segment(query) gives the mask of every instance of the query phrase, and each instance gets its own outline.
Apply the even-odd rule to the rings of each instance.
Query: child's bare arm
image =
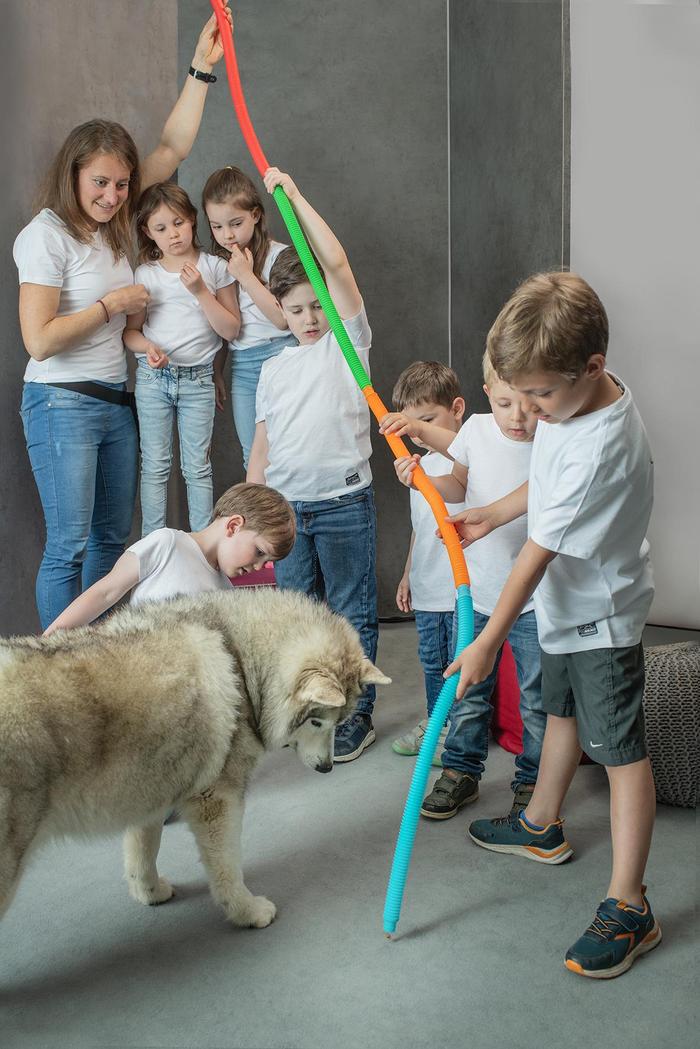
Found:
[[[146,319],[146,311],[144,310],[137,314],[127,316],[127,322],[121,338],[126,348],[137,354],[145,354],[149,365],[156,369],[164,368],[169,362],[168,358],[164,351],[145,337],[142,332],[143,325]]]
[[[127,550],[118,560],[111,571],[72,602],[44,631],[44,636],[48,636],[57,630],[74,628],[87,625],[111,607],[139,582],[139,561],[137,556]]]
[[[431,482],[446,502],[458,503],[464,501],[467,482],[468,469],[455,461],[452,474],[429,477]],[[410,457],[402,457],[394,461],[394,466],[397,476],[401,483],[408,487],[414,487],[413,474],[421,459],[417,453]]]
[[[287,331],[287,322],[277,301],[269,290],[254,274],[253,261],[253,256],[249,248],[242,250],[234,244],[227,268],[230,275],[236,278],[240,287],[244,289],[268,320],[282,331]]]
[[[410,418],[401,413],[389,413],[380,420],[380,433],[385,435],[392,434],[398,437],[408,436],[420,441],[432,450],[453,458],[448,454],[448,449],[455,439],[455,431],[427,422]]]
[[[413,549],[415,541],[415,531],[412,531],[408,552],[403,574],[397,589],[396,600],[397,606],[400,611],[409,613],[412,609],[409,575],[411,566]]]
[[[261,421],[256,424],[255,434],[249,460],[246,481],[254,483],[265,484],[265,470],[269,464],[269,446],[265,421]]]
[[[499,500],[484,507],[465,510],[448,518],[455,526],[463,541],[461,545],[466,546],[485,536],[495,529],[527,513],[528,493],[529,482],[525,481],[520,487]]]
[[[362,299],[344,249],[328,225],[301,194],[290,176],[282,172],[278,168],[270,167],[265,174],[264,179],[268,192],[272,193],[277,185],[281,185],[292,205],[312,249],[324,271],[328,288],[341,318],[348,319],[357,315],[361,309]]]
[[[235,286],[231,285],[219,289],[216,296],[208,289],[198,269],[190,263],[185,263],[180,274],[180,279],[184,285],[196,298],[213,330],[224,339],[231,341],[237,336],[240,329],[240,314]]]

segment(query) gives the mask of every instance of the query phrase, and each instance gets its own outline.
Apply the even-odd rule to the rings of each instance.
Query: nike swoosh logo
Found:
[[[591,741],[590,740],[590,745],[593,749],[594,748],[602,747],[603,746],[602,742],[601,744],[595,744]]]

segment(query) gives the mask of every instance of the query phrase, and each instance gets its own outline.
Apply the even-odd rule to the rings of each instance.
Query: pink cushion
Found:
[[[252,587],[255,586],[275,586],[274,566],[272,562],[268,562],[259,572],[252,572],[245,575],[232,578],[231,581],[234,586]]]

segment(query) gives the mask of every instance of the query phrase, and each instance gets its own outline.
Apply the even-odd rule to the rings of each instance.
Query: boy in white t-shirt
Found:
[[[645,743],[643,710],[644,664],[641,636],[654,591],[646,536],[653,498],[653,463],[645,430],[628,388],[606,369],[608,322],[604,307],[591,287],[575,273],[537,274],[520,286],[502,310],[488,335],[487,348],[493,367],[522,394],[539,416],[529,482],[503,499],[459,515],[455,522],[466,543],[476,540],[528,511],[528,536],[487,627],[447,670],[461,673],[457,696],[490,674],[496,652],[533,591],[542,648],[543,705],[548,715],[540,771],[534,793],[526,809],[506,820],[478,820],[469,828],[473,841],[489,850],[519,854],[544,863],[559,864],[573,855],[562,829],[561,806],[583,751],[606,768],[611,794],[612,874],[607,893],[591,925],[566,953],[565,965],[573,972],[595,978],[612,978],[629,969],[636,957],[659,944],[662,932],[651,911],[643,882],[655,815],[655,789]]]
[[[371,454],[369,408],[347,364],[294,247],[280,253],[271,269],[269,286],[280,305],[292,335],[299,341],[263,364],[257,391],[255,436],[249,462],[248,480],[272,484],[290,500],[297,516],[297,538],[293,551],[276,568],[277,585],[326,599],[333,610],[346,617],[357,630],[367,657],[375,661],[378,633],[375,566],[376,524],[369,458]],[[328,289],[364,368],[368,369],[371,334],[363,303],[345,252],[332,231],[301,194],[291,178],[272,167],[264,174],[267,191],[283,186],[325,275]],[[376,738],[373,725],[374,687],[369,686],[360,698],[355,712],[336,726],[335,761],[343,763],[357,758]]]
[[[452,473],[432,480],[446,501],[466,500],[467,506],[480,506],[501,497],[528,479],[533,437],[538,417],[523,407],[523,397],[498,378],[485,355],[483,363],[484,390],[492,407],[492,414],[473,414],[456,434],[423,420],[407,421],[405,416],[388,415],[382,422],[381,431],[411,435],[450,457]],[[502,642],[489,675],[471,689],[460,703],[453,704],[442,760],[443,771],[421,806],[422,816],[442,821],[455,815],[461,807],[477,800],[488,751],[488,732],[492,711],[491,700],[502,651]],[[532,602],[527,602],[507,635],[515,661],[520,692],[520,710],[523,726],[523,751],[515,757],[512,809],[519,811],[529,802],[536,781],[546,718],[541,705],[541,674],[540,651]],[[504,583],[526,538],[526,521],[521,519],[477,546],[468,557],[474,612],[475,638],[486,628]],[[398,477],[410,485],[416,456],[395,461]]]
[[[293,512],[286,500],[275,490],[264,486],[244,483],[232,486],[216,502],[211,523],[202,531],[189,533],[170,528],[155,530],[126,550],[109,573],[74,600],[45,630],[46,636],[58,630],[87,625],[111,608],[131,589],[131,604],[233,588],[229,578],[261,569],[267,561],[284,557],[293,546],[296,526]]]
[[[428,719],[444,683],[442,675],[452,659],[455,585],[449,559],[444,545],[436,534],[435,520],[429,505],[421,493],[411,488],[410,497],[412,532],[405,568],[397,590],[396,601],[400,611],[414,613],[418,639],[418,653],[424,674]],[[417,361],[401,372],[392,394],[393,408],[407,417],[443,428],[455,435],[460,429],[465,408],[456,373],[444,363],[433,361]],[[419,751],[427,726],[427,717],[422,717],[418,724],[392,743],[393,752],[414,757]],[[419,461],[427,476],[443,476],[451,470],[453,461],[438,452],[428,451]],[[438,766],[447,731],[443,727],[432,763]],[[447,504],[448,512],[454,514],[463,509],[464,501]],[[423,446],[416,438],[413,443]]]

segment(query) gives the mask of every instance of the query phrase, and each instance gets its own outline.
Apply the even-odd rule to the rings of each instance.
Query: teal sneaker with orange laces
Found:
[[[536,828],[525,821],[522,810],[500,818],[475,820],[469,827],[469,835],[476,844],[488,850],[499,852],[517,854],[541,863],[553,865],[563,863],[573,855],[573,851],[563,834],[563,821],[557,820],[542,828]]]
[[[661,927],[653,916],[647,897],[643,895],[643,909],[630,905],[623,900],[607,898],[599,906],[594,920],[585,932],[567,952],[565,958],[565,967],[578,974],[598,979],[614,978],[627,971],[638,957],[658,946],[662,938]],[[646,886],[642,886],[642,893],[646,892]]]

